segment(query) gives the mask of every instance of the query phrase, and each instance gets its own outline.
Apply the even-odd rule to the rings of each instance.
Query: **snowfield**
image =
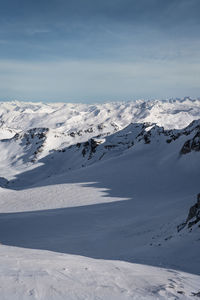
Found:
[[[86,299],[90,300],[97,299],[102,299],[107,300],[114,299],[118,300],[135,299],[195,299],[194,295],[197,293],[197,288],[199,284],[199,276],[167,269],[163,269],[117,261],[96,260],[79,256],[70,255],[36,250],[31,250],[1,246],[0,251],[0,259],[1,269],[0,273],[1,291],[1,300],[7,300],[18,299],[22,300],[31,299],[46,299],[50,300],[65,299]]]
[[[200,258],[199,254],[200,238],[200,202],[197,196],[200,192],[200,101],[186,98],[182,100],[121,102],[92,105],[54,103],[50,104],[11,102],[0,103],[0,278],[0,299],[148,299],[194,299],[200,296]]]

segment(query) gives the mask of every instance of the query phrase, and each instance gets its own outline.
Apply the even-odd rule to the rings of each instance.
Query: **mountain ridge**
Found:
[[[54,135],[52,140],[52,131],[48,128],[33,128],[23,132],[15,134],[12,138],[0,140],[1,155],[5,157],[1,162],[7,170],[15,176],[20,171],[37,167],[40,162],[54,166],[53,169],[55,173],[58,168],[63,172],[84,167],[98,162],[98,161],[120,156],[131,148],[141,149],[147,145],[152,143],[164,147],[168,147],[170,154],[170,145],[176,141],[181,140],[177,147],[176,151],[177,155],[185,155],[192,151],[196,152],[200,151],[200,120],[195,120],[183,129],[164,130],[164,128],[152,123],[132,123],[120,130],[114,129],[114,133],[99,133],[96,137],[96,131],[91,127],[89,133],[92,137],[88,139],[88,131],[82,131],[78,133],[72,132],[60,135]],[[71,140],[70,145],[66,147],[65,139]],[[81,142],[78,138],[85,138],[85,141]],[[6,175],[0,174],[7,179]],[[61,143],[59,143],[61,136],[62,138]],[[53,174],[46,174],[47,177]],[[56,146],[54,141],[56,141]]]
[[[138,107],[133,104],[106,104],[100,107],[94,106],[75,106],[56,104],[49,108],[48,105],[37,105],[32,108],[16,107],[1,112],[0,145],[0,205],[1,209],[0,230],[2,261],[7,257],[3,267],[2,281],[9,282],[20,276],[23,281],[43,273],[42,263],[45,255],[49,264],[50,257],[55,259],[55,264],[51,265],[50,273],[56,271],[66,282],[64,272],[55,266],[59,256],[61,265],[65,265],[66,259],[73,260],[78,273],[81,266],[80,259],[90,269],[92,260],[103,259],[110,278],[111,265],[119,265],[116,260],[124,261],[124,266],[130,263],[131,271],[138,276],[136,264],[143,264],[139,268],[143,277],[139,285],[154,291],[152,297],[164,298],[189,299],[199,295],[199,272],[200,268],[199,251],[199,195],[200,163],[200,121],[199,100],[192,101],[187,99],[182,102],[147,104],[140,103]],[[158,272],[152,287],[148,280],[152,281],[151,277],[144,275],[148,270]],[[177,281],[170,274],[176,274],[176,278],[187,277],[178,288],[172,280]],[[38,268],[30,269],[34,252],[37,257]],[[196,274],[195,278],[189,274],[183,275],[178,270]],[[128,279],[122,272],[115,275],[125,278],[125,286]],[[22,283],[17,283],[18,290],[24,293]],[[79,280],[72,271],[70,278],[75,281]],[[194,283],[188,286],[188,277]],[[161,282],[159,275],[166,274]],[[98,276],[97,287],[102,280]],[[15,268],[19,261],[20,255],[20,267]],[[130,286],[135,286],[132,278]],[[68,261],[65,268],[71,267]],[[91,277],[96,274],[92,269]],[[29,248],[22,253],[22,248]],[[52,276],[47,281],[52,283]],[[160,266],[166,269],[161,271]],[[148,266],[157,267],[153,269]]]
[[[195,119],[198,119],[200,114],[200,100],[195,99],[186,98],[182,100],[168,101],[151,100],[147,101],[117,102],[111,102],[100,104],[87,104],[65,103],[43,103],[1,102],[0,105],[0,129],[7,128],[17,131],[30,129],[36,127],[47,127],[51,129],[55,129],[59,132],[65,132],[71,130],[79,131],[84,127],[88,127],[92,124],[99,124],[104,123],[108,128],[110,127],[109,123],[114,122],[121,129],[128,125],[130,123],[141,123],[148,122],[155,123],[168,129],[176,128],[176,129],[185,127]]]

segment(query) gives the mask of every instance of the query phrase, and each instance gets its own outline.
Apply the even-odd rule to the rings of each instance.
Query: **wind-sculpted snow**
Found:
[[[92,300],[96,299],[101,300],[116,300],[163,299],[195,299],[194,295],[199,293],[197,288],[199,281],[199,277],[192,274],[167,269],[157,268],[143,265],[133,264],[117,261],[96,260],[73,255],[59,254],[46,251],[30,250],[2,246],[0,250],[0,257],[1,271],[0,275],[1,289],[1,300],[12,300],[16,299],[25,300],[29,299],[56,300]],[[3,255],[6,251],[6,257]]]

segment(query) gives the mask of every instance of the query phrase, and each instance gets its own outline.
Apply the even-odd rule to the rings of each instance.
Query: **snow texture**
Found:
[[[151,299],[194,299],[199,296],[200,289],[199,222],[193,222],[191,227],[187,226],[187,215],[196,204],[196,197],[200,190],[200,101],[187,98],[181,100],[110,103],[94,105],[55,103],[51,104],[10,102],[0,104],[0,213],[0,277],[1,299]]]

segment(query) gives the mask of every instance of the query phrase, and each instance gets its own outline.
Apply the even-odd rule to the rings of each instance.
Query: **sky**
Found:
[[[14,100],[31,101],[55,101],[84,102],[89,103],[110,101],[180,97],[188,96],[195,97],[200,97],[200,0],[195,0],[0,0],[0,101]]]

